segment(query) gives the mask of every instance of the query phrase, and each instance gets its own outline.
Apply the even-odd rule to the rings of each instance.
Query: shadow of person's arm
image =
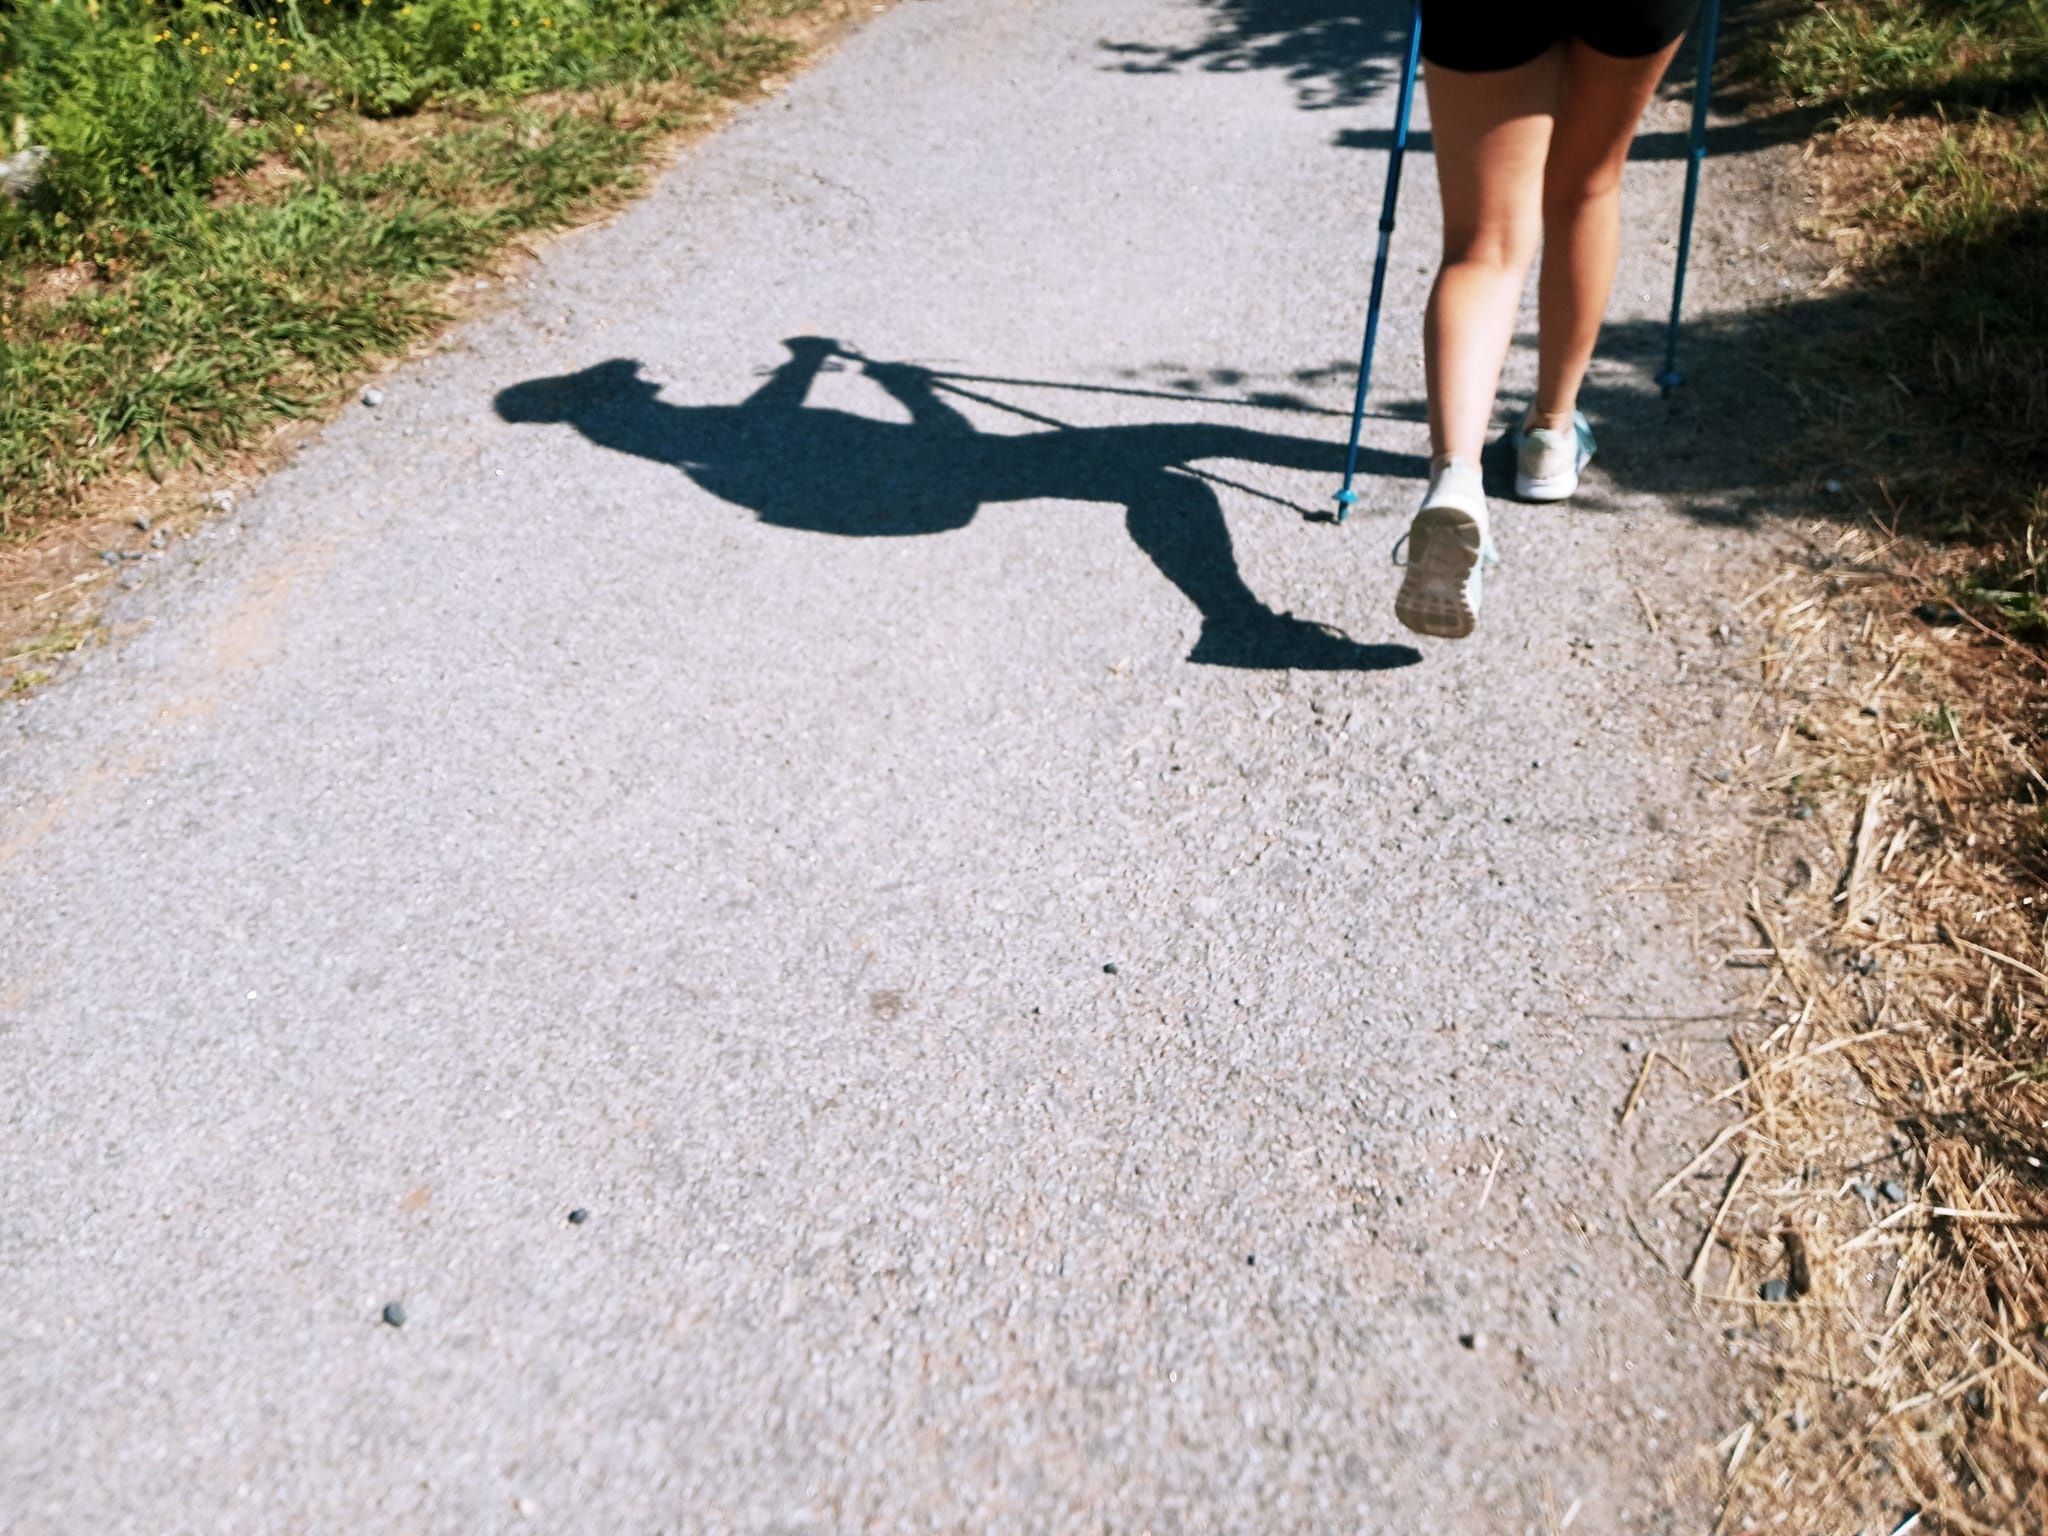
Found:
[[[905,408],[918,428],[951,435],[976,436],[976,429],[963,413],[940,396],[932,371],[917,365],[863,360],[864,373]]]
[[[741,404],[740,409],[746,412],[796,412],[803,408],[811,386],[833,358],[845,355],[838,343],[830,338],[810,336],[786,338],[782,343],[790,351],[790,358],[773,370],[767,381]]]

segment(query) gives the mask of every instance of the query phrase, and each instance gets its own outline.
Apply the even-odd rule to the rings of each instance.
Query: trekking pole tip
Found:
[[[1336,519],[1340,524],[1346,522],[1351,509],[1358,499],[1357,493],[1348,486],[1336,493],[1335,499],[1337,503]]]
[[[1655,381],[1664,395],[1668,397],[1676,391],[1684,381],[1684,375],[1674,368],[1668,368],[1658,374]]]

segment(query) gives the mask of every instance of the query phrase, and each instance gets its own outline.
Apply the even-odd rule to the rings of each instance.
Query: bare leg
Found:
[[[1428,65],[1426,77],[1443,209],[1444,257],[1425,315],[1425,362],[1433,455],[1479,461],[1522,290],[1541,235],[1543,171],[1559,94],[1566,50],[1559,46],[1526,66],[1474,74]]]
[[[1676,42],[1658,54],[1636,59],[1612,58],[1574,41],[1566,47],[1559,107],[1543,178],[1543,258],[1539,281],[1540,313],[1539,380],[1531,424],[1567,428],[1607,305],[1616,269],[1620,227],[1620,190],[1623,168],[1639,119],[1677,48]]]

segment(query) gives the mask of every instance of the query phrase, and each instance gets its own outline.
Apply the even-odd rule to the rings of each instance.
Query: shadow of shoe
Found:
[[[1270,615],[1255,621],[1207,622],[1187,659],[1192,664],[1255,670],[1369,671],[1392,670],[1420,663],[1420,652],[1406,645],[1367,644],[1355,641],[1333,627],[1284,615]]]

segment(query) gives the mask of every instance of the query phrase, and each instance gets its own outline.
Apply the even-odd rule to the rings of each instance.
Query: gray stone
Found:
[[[25,200],[40,188],[52,156],[51,149],[42,145],[32,145],[0,160],[0,195],[16,201]]]

